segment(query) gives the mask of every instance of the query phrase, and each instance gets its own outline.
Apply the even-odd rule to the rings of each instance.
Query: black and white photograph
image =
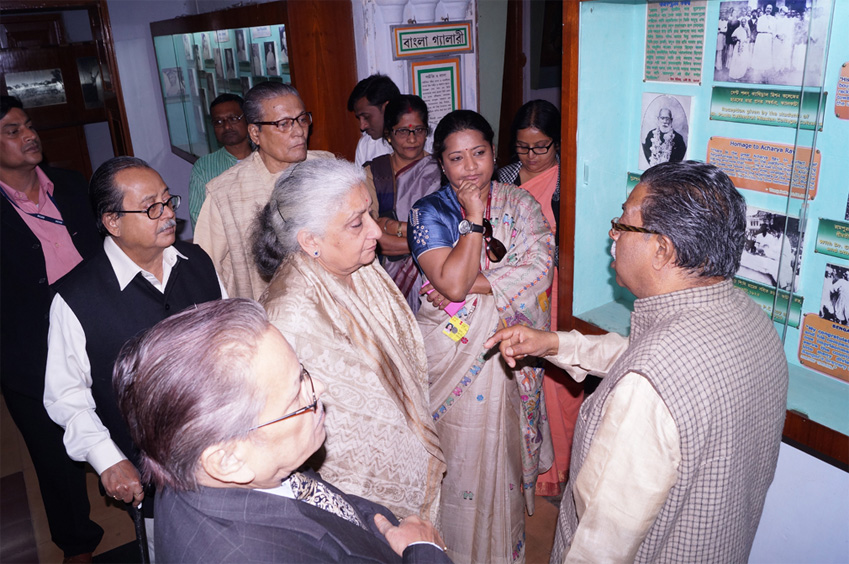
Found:
[[[183,34],[183,42],[185,57],[186,60],[190,61],[194,60],[193,57],[194,53],[192,47],[193,47],[192,42],[192,38],[191,34]]]
[[[213,58],[212,54],[211,45],[208,32],[201,33],[202,47],[203,55],[204,59],[209,60]]]
[[[219,79],[224,79],[225,77],[222,59],[222,54],[220,48],[214,48],[214,64],[216,77]]]
[[[83,97],[84,104],[87,109],[97,108],[103,106],[103,88],[101,68],[97,57],[81,57],[76,60]]]
[[[820,315],[823,319],[849,326],[849,268],[833,264],[826,264],[821,301]]]
[[[252,81],[251,77],[246,77],[244,76],[240,78],[241,87],[243,92],[243,97],[249,91],[252,86]]]
[[[237,55],[238,61],[243,62],[247,62],[250,60],[248,54],[247,43],[245,35],[246,31],[242,29],[238,29],[235,31],[237,50]]]
[[[822,0],[802,0],[764,1],[735,0],[721,2],[717,26],[717,36],[714,67],[714,80],[718,82],[738,82],[758,84],[801,86],[803,75],[807,86],[821,84],[823,67],[824,43],[828,30],[828,18],[816,5]]]
[[[200,54],[200,49],[198,45],[193,45],[192,47],[197,70],[201,72],[204,68],[204,62]]]
[[[234,57],[233,48],[228,48],[223,51],[225,51],[224,55],[226,70],[226,78],[236,78],[237,76]]]
[[[200,102],[199,103],[204,115],[209,115],[209,105],[205,89],[201,88],[199,92],[199,98]]]
[[[252,59],[251,57],[252,71],[253,76],[263,76],[262,67],[262,59],[259,44],[253,43],[251,45]]]
[[[799,230],[799,219],[781,214],[749,206],[747,212],[746,240],[738,276],[787,291],[797,291],[802,258],[803,237]]]
[[[183,96],[185,89],[183,80],[182,69],[178,67],[173,67],[171,68],[166,68],[162,70],[162,81],[164,92],[164,96],[167,98]]]
[[[189,88],[192,95],[195,96],[199,96],[199,82],[197,76],[197,70],[191,67],[188,71]]]
[[[217,96],[217,92],[215,76],[211,72],[206,74],[207,85],[207,89],[211,98],[213,99]]]
[[[285,25],[280,25],[278,29],[280,40],[280,61],[281,65],[288,65],[289,60],[288,53],[288,49],[286,40],[286,36]]]
[[[266,74],[270,76],[277,76],[278,74],[276,51],[275,46],[275,42],[264,42],[265,62]]]
[[[689,136],[689,126],[692,97],[687,96],[653,93],[643,93],[642,104],[642,120],[639,156],[639,169],[645,170],[656,164],[667,162],[678,162],[686,159]]]
[[[18,97],[26,108],[63,104],[67,101],[62,73],[59,68],[33,71],[6,73],[5,77],[8,95]]]

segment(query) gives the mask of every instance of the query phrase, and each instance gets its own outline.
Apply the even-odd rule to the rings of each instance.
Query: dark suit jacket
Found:
[[[12,204],[0,195],[0,376],[1,387],[41,400],[43,396],[49,309],[53,295],[48,284],[44,257],[40,242],[20,216]],[[53,196],[75,246],[84,259],[93,255],[103,246],[88,199],[88,185],[83,176],[76,172],[52,168],[41,165],[42,169],[54,184]]]
[[[386,508],[359,497],[346,495],[328,484],[330,488],[344,496],[359,512],[369,532],[338,516],[303,502],[255,490],[232,488],[202,488],[192,492],[178,492],[166,487],[157,493],[155,547],[157,561],[162,563],[259,562],[325,563],[329,562],[412,563],[450,563],[450,558],[433,545],[421,544],[408,547],[401,558],[391,548],[374,524],[374,514],[381,513],[397,526],[397,520]]]

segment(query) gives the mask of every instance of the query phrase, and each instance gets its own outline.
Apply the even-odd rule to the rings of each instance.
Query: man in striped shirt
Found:
[[[203,203],[206,197],[206,184],[246,157],[251,153],[251,146],[248,134],[247,122],[244,118],[243,106],[245,101],[240,96],[227,93],[219,96],[212,102],[210,108],[211,118],[217,141],[224,147],[198,159],[193,166],[189,190],[189,208],[193,230]]]

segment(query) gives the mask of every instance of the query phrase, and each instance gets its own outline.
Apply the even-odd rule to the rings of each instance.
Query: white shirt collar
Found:
[[[152,274],[146,271],[133,262],[109,235],[104,239],[104,250],[116,276],[121,290],[123,291],[136,275],[141,272],[144,277],[156,288],[163,292],[173,267],[179,258],[189,260],[186,256],[181,253],[172,245],[163,250],[163,278],[161,282]]]

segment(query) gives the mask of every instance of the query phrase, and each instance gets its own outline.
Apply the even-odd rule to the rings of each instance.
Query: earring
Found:
[[[315,250],[313,253],[314,257],[317,258],[320,256],[320,252],[319,250]]]

